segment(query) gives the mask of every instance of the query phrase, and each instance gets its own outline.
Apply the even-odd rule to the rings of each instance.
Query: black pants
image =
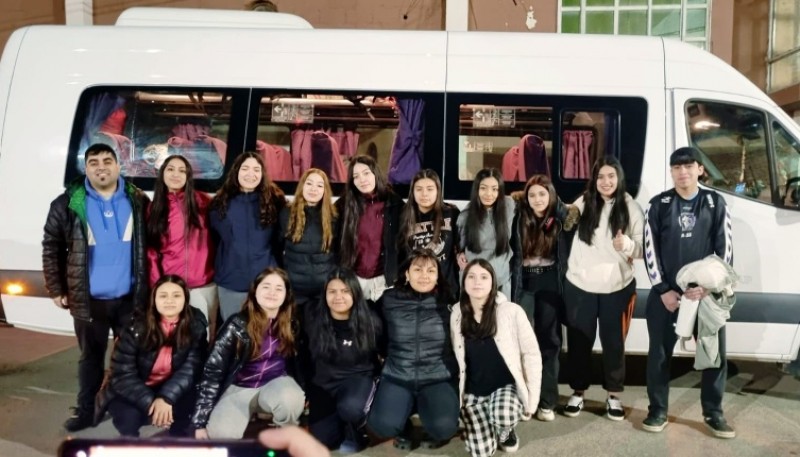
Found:
[[[629,306],[636,289],[635,280],[619,291],[607,294],[597,294],[584,291],[566,280],[564,288],[564,295],[567,313],[568,368],[570,388],[577,391],[587,390],[591,383],[591,356],[599,325],[599,332],[602,348],[603,374],[603,388],[610,392],[620,392],[624,391],[625,369],[625,330],[629,317]]]
[[[457,431],[460,405],[456,386],[450,382],[442,382],[428,385],[413,389],[405,387],[382,378],[379,385],[368,419],[368,426],[375,435],[384,438],[391,438],[399,435],[405,429],[406,423],[413,411],[415,406],[424,430],[431,439],[439,441],[447,440],[453,437]]]
[[[677,338],[675,327],[679,310],[673,313],[669,312],[664,305],[658,292],[651,289],[647,302],[646,317],[649,336],[649,348],[647,364],[647,389],[649,400],[649,415],[666,417],[668,411],[670,372],[670,364]],[[704,417],[719,417],[723,416],[722,401],[725,388],[727,374],[726,337],[725,327],[721,327],[718,333],[719,353],[721,362],[720,367],[702,370],[701,383],[701,406]]]
[[[74,328],[81,353],[78,365],[78,373],[79,389],[77,397],[78,414],[88,414],[91,418],[94,413],[95,397],[101,386],[104,376],[106,352],[108,346],[109,330],[112,330],[115,338],[119,336],[124,326],[128,324],[133,307],[131,295],[119,299],[107,300],[90,299],[89,304],[91,320],[74,319]]]
[[[352,441],[358,441],[357,435],[366,422],[366,406],[373,392],[373,376],[355,376],[343,380],[330,391],[314,384],[310,384],[307,391],[307,395],[310,409],[309,414],[309,430],[311,434],[330,449],[337,449],[346,438]]]
[[[559,357],[562,341],[562,325],[564,312],[564,302],[558,291],[559,287],[558,273],[555,268],[540,274],[530,273],[522,273],[522,290],[520,295],[519,304],[525,311],[532,325],[540,349],[542,361],[542,377],[539,407],[545,409],[553,409],[557,404],[559,396],[558,387],[559,363]]]
[[[146,411],[142,411],[138,407],[119,396],[117,396],[108,403],[108,410],[112,418],[113,425],[122,436],[138,437],[140,428],[145,425],[149,425],[151,420]],[[178,437],[183,436],[188,436],[191,415],[193,410],[195,400],[194,389],[190,388],[188,392],[183,395],[173,407],[173,423],[169,431],[169,435]],[[158,391],[159,386],[155,386],[151,389]]]

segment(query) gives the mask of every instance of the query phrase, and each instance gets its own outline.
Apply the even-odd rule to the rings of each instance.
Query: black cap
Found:
[[[695,161],[698,165],[702,165],[701,157],[700,152],[696,149],[692,147],[683,147],[676,150],[671,154],[670,159],[670,166],[679,165],[689,164]]]

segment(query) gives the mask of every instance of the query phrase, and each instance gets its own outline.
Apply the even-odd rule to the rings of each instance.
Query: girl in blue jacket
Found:
[[[220,308],[223,320],[238,312],[246,298],[249,284],[257,274],[266,268],[278,266],[280,238],[278,219],[280,212],[286,204],[283,192],[268,179],[262,157],[254,152],[246,152],[236,158],[221,188],[212,201],[209,216],[210,224],[217,241],[214,282],[218,285]]]

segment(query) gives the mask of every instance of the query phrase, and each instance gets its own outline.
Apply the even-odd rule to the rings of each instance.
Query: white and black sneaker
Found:
[[[568,400],[568,401],[564,408],[564,415],[568,417],[577,417],[583,409],[584,405],[584,401],[583,396],[576,393],[573,393]]]
[[[625,418],[625,413],[620,399],[613,396],[609,396],[607,400],[607,408],[606,417],[611,420],[617,421],[621,421]]]
[[[501,442],[499,446],[501,450],[505,452],[510,453],[518,451],[519,447],[519,441],[517,436],[513,428],[509,433],[507,438]]]

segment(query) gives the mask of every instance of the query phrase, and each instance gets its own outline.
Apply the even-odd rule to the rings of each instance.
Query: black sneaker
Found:
[[[393,442],[393,446],[398,449],[403,450],[412,450],[413,446],[413,443],[410,437],[400,435],[394,438]]]
[[[449,440],[441,440],[423,439],[420,443],[420,447],[424,449],[437,449],[442,447],[448,444]]]
[[[568,401],[564,408],[564,414],[568,417],[577,417],[583,409],[584,405],[583,396],[573,393],[568,400]]]
[[[513,428],[509,433],[508,437],[502,442],[499,446],[501,450],[508,453],[515,452],[519,449],[519,441],[516,434]]]
[[[726,439],[730,439],[735,438],[736,434],[734,430],[729,426],[724,418],[720,416],[714,417],[705,417],[704,421],[706,425],[710,430],[713,435],[718,438]]]
[[[73,407],[73,414],[70,418],[65,421],[63,425],[64,429],[68,432],[76,432],[93,426],[93,418],[92,414],[81,411]]]
[[[668,419],[664,416],[648,415],[644,420],[642,424],[643,430],[654,433],[658,433],[664,430],[668,423]]]
[[[621,401],[616,397],[610,396],[607,400],[607,410],[606,417],[611,420],[617,421],[621,421],[625,418],[625,413]]]

